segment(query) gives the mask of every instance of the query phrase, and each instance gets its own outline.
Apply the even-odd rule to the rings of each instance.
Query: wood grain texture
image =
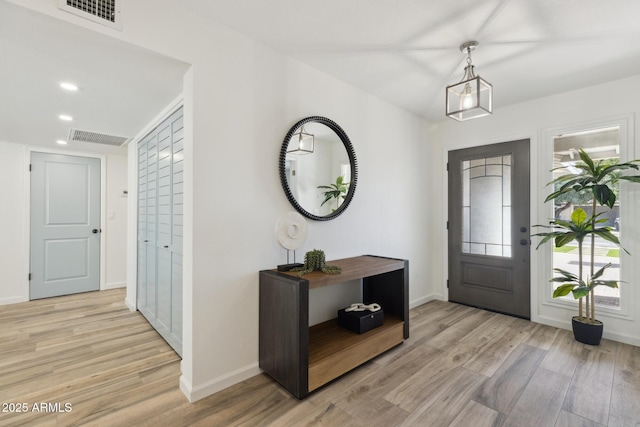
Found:
[[[504,415],[497,411],[493,410],[474,401],[469,401],[465,407],[449,426],[450,427],[467,427],[475,425],[476,426],[497,427],[501,426],[504,420]]]
[[[310,392],[367,361],[373,357],[403,342],[403,331],[404,323],[398,318],[388,316],[383,325],[370,331],[366,334],[359,335],[338,326],[334,320],[328,321],[310,328],[310,336],[308,384]]]
[[[235,426],[384,426],[473,427],[536,426],[561,427],[640,426],[640,348],[604,340],[599,348],[576,343],[569,332],[441,301],[434,301],[411,310],[411,337],[403,343],[299,401],[266,375],[259,375],[191,404],[179,390],[180,359],[138,313],[131,313],[124,305],[123,289],[36,301],[0,307],[0,402],[70,402],[74,409],[67,413],[0,413],[0,426]]]
[[[577,367],[574,374],[562,408],[570,412],[601,424],[608,424],[610,401],[612,391],[615,357],[609,353],[595,348],[587,348],[583,353],[583,358]],[[598,390],[594,394],[593,390]]]
[[[554,425],[560,412],[563,400],[570,383],[570,377],[542,369],[538,369],[525,388],[513,409],[510,412],[503,426],[508,427],[537,426],[542,427]]]
[[[514,350],[494,374],[486,380],[473,397],[474,401],[503,414],[508,414],[511,410],[529,382],[531,378],[537,370],[545,354],[544,350],[521,344]]]
[[[327,274],[317,271],[303,275],[302,278],[309,281],[309,288],[312,289],[350,281],[356,279],[386,273],[404,268],[405,264],[404,260],[372,256],[359,256],[340,260],[326,261],[327,265],[334,265],[341,268],[341,273],[337,274]],[[298,277],[298,273],[294,272],[285,272],[284,274]]]

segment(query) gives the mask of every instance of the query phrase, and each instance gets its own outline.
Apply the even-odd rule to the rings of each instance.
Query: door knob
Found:
[[[528,246],[529,241],[525,239],[521,239],[520,241],[520,245],[526,246],[527,244]]]
[[[521,233],[522,232],[526,232],[527,231],[527,227],[523,226],[520,228]]]
[[[92,232],[93,234],[97,234],[98,233],[98,229],[93,229]]]

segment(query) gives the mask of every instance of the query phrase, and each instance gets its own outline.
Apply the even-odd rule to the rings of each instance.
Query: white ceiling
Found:
[[[429,120],[449,120],[444,118],[444,87],[462,78],[465,59],[458,46],[467,40],[478,40],[481,46],[472,54],[476,72],[494,86],[494,115],[507,105],[638,74],[640,67],[640,0],[276,0],[180,0],[184,5],[301,61]],[[0,0],[0,88],[0,140],[35,145],[56,146],[55,139],[65,139],[70,128],[128,137],[134,136],[181,92],[183,75],[188,65]],[[113,147],[84,143],[76,143],[67,147],[81,150],[114,151]],[[61,80],[72,80],[80,86],[78,93],[65,93],[56,86]],[[62,122],[56,117],[62,113],[72,114],[76,119],[71,124]]]
[[[480,41],[479,49],[472,54],[476,73],[494,85],[494,113],[504,106],[625,77],[640,73],[640,1],[636,0],[270,0],[182,0],[186,5],[301,61],[414,113],[434,121],[444,119],[444,87],[462,79],[465,57],[458,48],[466,40]]]
[[[56,139],[67,139],[70,128],[132,138],[182,92],[182,78],[189,65],[127,44],[97,33],[0,0],[0,97],[0,141],[59,148]],[[99,152],[126,152],[126,148],[83,142],[70,142],[65,147],[71,150]],[[64,91],[57,85],[62,81],[71,81],[79,85],[79,91],[72,93]],[[74,117],[73,122],[64,122],[57,118],[61,114],[68,114]]]

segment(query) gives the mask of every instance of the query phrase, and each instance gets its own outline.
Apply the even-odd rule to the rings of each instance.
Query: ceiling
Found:
[[[458,50],[461,43],[476,39],[481,44],[472,55],[476,73],[494,85],[494,113],[508,105],[634,75],[640,73],[640,2],[636,0],[321,0],[181,0],[189,7],[299,60],[429,120],[444,120],[445,86],[461,80],[466,57]]]
[[[625,77],[640,74],[640,2],[635,0],[337,0],[180,0],[184,6],[249,36],[287,55],[431,121],[448,120],[444,116],[444,87],[462,78],[465,59],[458,46],[467,40],[477,40],[481,45],[472,55],[476,73],[494,85],[494,115],[504,106]],[[57,147],[55,140],[67,138],[70,128],[126,137],[133,137],[182,91],[182,77],[189,65],[0,0],[0,78],[2,82],[0,97],[0,141]],[[123,148],[87,143],[70,143],[67,147],[85,151],[122,152]],[[76,93],[63,92],[57,85],[62,80],[71,80],[80,86]],[[58,114],[71,114],[75,120],[70,123],[59,121]]]
[[[182,92],[182,78],[189,65],[139,48],[97,33],[0,0],[0,83],[0,141],[59,148],[57,140],[67,140],[70,128],[122,137],[133,137],[147,125]],[[126,153],[126,147],[83,142],[69,142],[65,147],[71,150],[108,153]],[[66,92],[59,87],[60,81],[71,81],[80,87],[77,92]],[[74,117],[72,122],[63,122],[58,117],[61,113]]]

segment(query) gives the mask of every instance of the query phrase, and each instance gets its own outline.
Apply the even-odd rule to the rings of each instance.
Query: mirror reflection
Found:
[[[322,220],[330,219],[340,214],[347,206],[355,190],[356,162],[352,147],[348,138],[342,129],[329,119],[314,117],[299,121],[290,131],[285,139],[281,152],[281,178],[284,190],[293,206],[307,218]]]

